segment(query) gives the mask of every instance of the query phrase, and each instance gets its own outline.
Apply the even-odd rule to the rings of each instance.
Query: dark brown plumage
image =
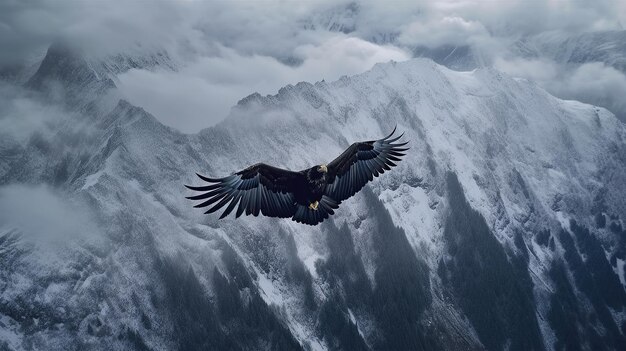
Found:
[[[317,225],[333,214],[341,202],[347,199],[363,188],[367,182],[395,166],[409,148],[403,148],[408,142],[396,143],[403,135],[390,139],[396,131],[395,127],[391,134],[383,139],[354,143],[338,157],[327,165],[321,165],[295,172],[260,163],[223,178],[210,178],[197,174],[202,179],[210,184],[202,186],[185,186],[201,194],[187,197],[192,200],[202,200],[194,207],[204,207],[211,206],[206,213],[212,213],[225,206],[227,207],[219,218],[224,218],[236,208],[236,218],[244,214],[257,216],[261,214],[271,217],[290,218],[297,222],[313,225]]]

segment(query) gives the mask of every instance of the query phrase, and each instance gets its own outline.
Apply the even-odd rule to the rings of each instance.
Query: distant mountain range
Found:
[[[116,87],[115,76],[130,68],[177,67],[165,52],[149,52],[96,61],[70,47],[55,44],[23,86],[32,98],[66,112],[63,117],[40,126],[24,139],[0,131],[0,203],[15,199],[16,214],[0,219],[0,349],[91,349],[188,350],[209,349],[402,350],[461,349],[514,350],[572,349],[617,350],[626,345],[626,126],[606,109],[554,97],[534,83],[482,67],[470,72],[454,71],[425,58],[379,64],[366,73],[334,81],[288,85],[272,96],[252,95],[242,99],[222,123],[194,134],[184,134],[165,126],[141,108],[126,102]],[[332,219],[316,227],[261,217],[221,220],[192,208],[183,185],[196,183],[194,172],[220,177],[259,161],[294,170],[330,161],[352,142],[386,135],[396,124],[411,142],[410,152],[394,171],[384,174],[344,204]],[[539,45],[524,41],[522,47],[548,55]],[[573,48],[567,60],[584,60]]]
[[[425,57],[454,70],[467,71],[484,67],[493,67],[497,60],[510,60],[512,65],[518,64],[522,61],[537,61],[547,67],[539,67],[535,70],[556,68],[561,71],[556,73],[557,77],[545,77],[546,82],[538,82],[550,93],[561,98],[578,100],[607,108],[617,116],[622,122],[626,122],[626,105],[623,101],[622,90],[626,89],[626,30],[573,33],[560,31],[552,31],[518,37],[502,37],[495,33],[490,34],[501,47],[496,49],[490,45],[479,42],[454,45],[444,44],[434,46],[416,45],[407,47],[406,43],[400,42],[400,33],[397,29],[388,29],[383,25],[376,25],[358,2],[350,2],[329,8],[325,11],[313,15],[302,23],[303,28],[333,31],[357,36],[369,41],[380,44],[390,44],[409,49],[415,57]],[[596,81],[605,77],[594,77],[593,72],[587,77],[589,88],[573,92],[568,89],[568,81],[577,69],[586,64],[601,64],[601,68],[610,67],[624,75],[613,78],[613,82],[603,82],[609,86],[603,91],[599,92],[594,89]],[[615,81],[619,82],[621,90],[615,92]],[[416,21],[419,21],[419,13],[415,13]]]

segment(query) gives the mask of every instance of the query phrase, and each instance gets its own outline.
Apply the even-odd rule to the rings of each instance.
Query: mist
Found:
[[[85,210],[83,206],[73,202],[60,193],[44,185],[32,186],[15,184],[7,186],[0,187],[0,222],[5,226],[17,228],[23,233],[29,236],[35,236],[50,239],[64,240],[70,237],[75,237],[91,230],[95,230],[92,225],[94,221]]]

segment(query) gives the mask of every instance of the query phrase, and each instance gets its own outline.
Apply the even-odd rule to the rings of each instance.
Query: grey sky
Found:
[[[130,101],[145,108],[163,122],[186,132],[193,132],[221,121],[236,101],[254,92],[273,94],[282,86],[303,81],[334,80],[341,76],[363,72],[377,62],[409,59],[414,46],[473,45],[479,48],[502,69],[531,79],[550,80],[549,64],[524,63],[530,70],[522,70],[508,58],[499,57],[503,49],[511,42],[523,36],[548,31],[564,31],[571,33],[601,30],[621,30],[626,16],[626,1],[593,1],[518,0],[496,1],[360,1],[352,4],[347,1],[228,1],[158,0],[154,1],[4,0],[0,6],[0,66],[19,64],[40,53],[53,41],[61,38],[77,44],[93,55],[104,57],[113,53],[123,52],[138,44],[168,51],[179,68],[174,72],[166,70],[132,70],[119,76],[118,86]],[[623,91],[621,73],[601,67],[588,67],[566,83],[576,85],[585,74],[600,72],[605,80]],[[574,86],[563,93],[575,97],[580,91]],[[614,91],[603,86],[599,91]],[[553,87],[562,92],[564,87]]]

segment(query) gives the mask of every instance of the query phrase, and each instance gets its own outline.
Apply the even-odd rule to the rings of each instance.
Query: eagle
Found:
[[[394,138],[395,128],[387,137],[377,140],[358,142],[352,144],[340,155],[328,164],[323,164],[299,171],[286,170],[262,163],[258,163],[224,178],[211,178],[196,173],[198,177],[209,184],[198,186],[185,185],[188,189],[201,193],[186,197],[191,200],[203,201],[193,207],[200,208],[211,206],[205,213],[212,213],[226,206],[219,219],[224,218],[237,208],[236,219],[243,214],[257,216],[261,214],[269,217],[290,218],[297,222],[310,225],[317,225],[332,215],[341,203],[362,189],[366,183],[395,166],[410,148],[405,147],[409,142],[398,142],[404,133]]]

